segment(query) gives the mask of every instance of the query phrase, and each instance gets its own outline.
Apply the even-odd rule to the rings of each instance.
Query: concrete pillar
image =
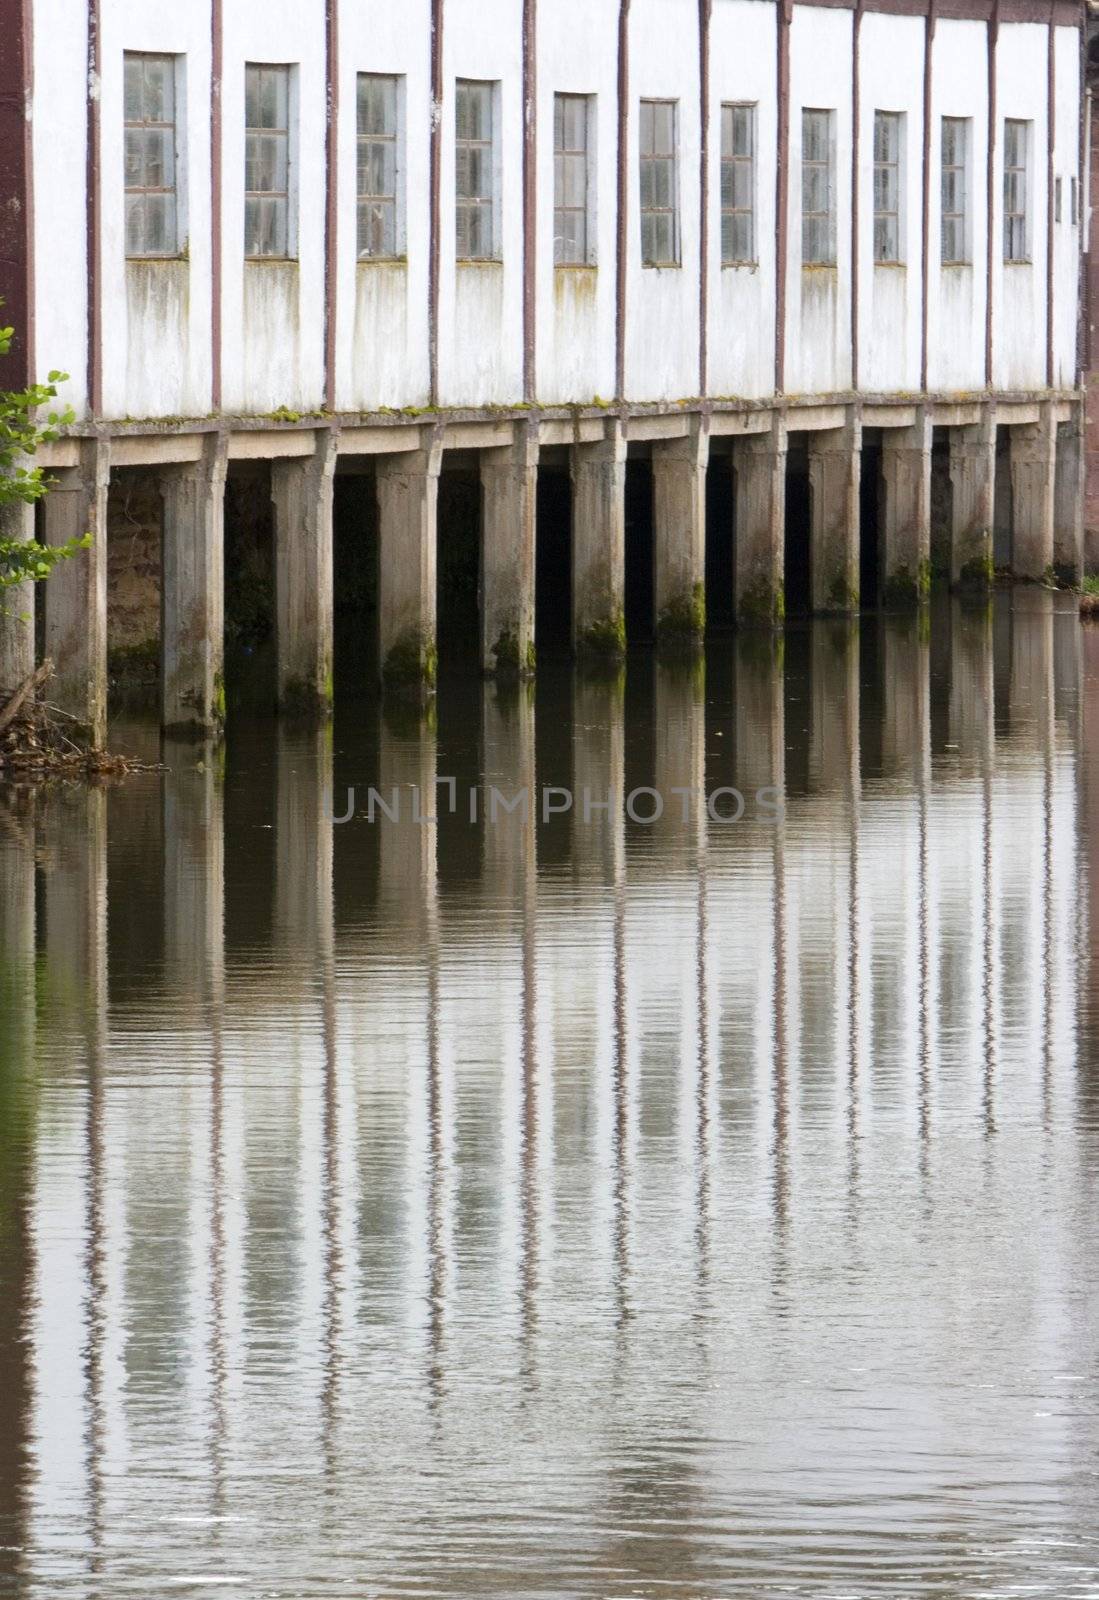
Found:
[[[838,620],[812,628],[810,668],[811,679],[810,784],[818,791],[856,798],[861,790],[860,745],[860,644],[858,626],[854,621]]]
[[[950,571],[951,585],[969,588],[990,586],[993,576],[992,557],[996,456],[996,433],[994,411],[986,406],[979,423],[950,429],[950,473],[952,488],[952,540]]]
[[[337,440],[334,430],[318,432],[315,452],[310,457],[276,460],[272,463],[271,482],[275,535],[278,688],[280,707],[287,711],[326,716],[332,707],[333,564],[333,495]]]
[[[1042,404],[1038,423],[1012,427],[1010,431],[1013,518],[1012,539],[1012,568],[1015,576],[1039,580],[1047,576],[1053,566],[1056,444],[1056,427],[1051,403]]]
[[[55,673],[48,693],[52,703],[71,716],[92,744],[99,747],[105,739],[107,706],[107,502],[110,472],[108,440],[90,439],[81,441],[79,466],[54,473],[57,481],[44,500],[45,543],[57,546],[91,533],[92,547],[57,566],[45,586],[45,654],[53,663]]]
[[[162,724],[169,733],[207,733],[220,729],[224,721],[223,643],[224,625],[224,499],[228,443],[227,434],[208,434],[200,462],[166,470],[160,484],[163,504],[161,668]]]
[[[1056,446],[1054,502],[1053,565],[1059,579],[1070,584],[1079,584],[1084,572],[1083,551],[1085,469],[1086,460],[1083,431],[1084,420],[1081,408],[1074,406],[1071,420],[1056,427],[1055,440]]]
[[[383,682],[393,689],[433,689],[436,675],[436,584],[438,483],[442,457],[442,445],[434,442],[425,449],[378,458],[376,472],[379,518],[379,648]]]
[[[607,437],[601,442],[574,446],[572,453],[572,487],[573,645],[579,653],[617,657],[625,653],[625,495],[627,444],[624,426],[618,421],[607,423]]]
[[[927,601],[930,591],[932,425],[929,411],[920,409],[913,427],[883,429],[882,467],[885,484],[885,501],[881,537],[881,598],[885,607],[893,609],[912,608]]]
[[[19,686],[35,669],[34,607],[36,586],[32,581],[0,589],[0,707],[4,701],[6,694]],[[17,502],[0,508],[0,537],[20,543],[30,542],[34,536],[34,507]]]
[[[845,427],[809,433],[809,463],[811,498],[810,555],[813,611],[824,614],[857,611],[859,604],[859,547],[860,521],[861,423],[854,417]]]
[[[482,561],[481,652],[484,672],[500,676],[527,676],[534,670],[534,621],[535,537],[539,443],[537,426],[520,423],[513,446],[480,452],[483,506]]]
[[[733,450],[736,480],[735,599],[737,619],[742,623],[781,624],[785,615],[784,584],[786,475],[787,441],[785,419],[776,412],[769,432],[738,440]]]
[[[705,633],[705,560],[706,478],[709,456],[709,427],[705,418],[691,417],[687,437],[654,442],[652,452],[655,581],[655,609],[658,644],[672,648],[698,645]]]

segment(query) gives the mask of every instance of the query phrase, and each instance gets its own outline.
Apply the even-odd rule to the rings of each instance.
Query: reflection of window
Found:
[[[874,261],[882,263],[897,263],[901,262],[900,209],[901,116],[897,113],[876,111],[874,125]]]
[[[802,115],[802,260],[805,265],[834,265],[836,260],[833,159],[833,111],[804,108]]]
[[[727,104],[722,107],[721,191],[722,229],[722,261],[724,265],[753,263],[756,259],[754,206],[755,186],[755,105]]]
[[[253,258],[285,258],[291,254],[289,221],[290,203],[289,113],[290,68],[285,65],[246,65],[245,122],[245,256]]]
[[[1004,260],[1008,262],[1022,262],[1029,259],[1027,234],[1028,214],[1028,199],[1027,190],[1028,170],[1029,122],[1006,118],[1004,126]]]
[[[555,101],[554,151],[555,160],[554,260],[557,265],[585,265],[594,263],[594,241],[590,224],[590,184],[589,151],[591,104],[588,96],[556,94]]]
[[[487,82],[459,81],[457,86],[456,165],[456,205],[457,257],[466,260],[492,260],[498,258],[495,217],[496,205],[496,158],[495,151],[494,84]]]
[[[175,256],[179,250],[177,211],[175,72],[174,56],[126,53],[124,59],[125,214],[126,226],[126,252],[128,256]]]
[[[943,117],[941,132],[941,236],[942,260],[944,264],[960,264],[968,261],[967,233],[969,121],[963,118]]]
[[[651,267],[679,265],[679,234],[676,153],[677,103],[672,101],[642,100],[640,106],[640,174],[643,265]]]
[[[362,73],[357,78],[357,248],[360,259],[394,258],[401,253],[399,206],[398,202],[399,156],[398,138],[400,81],[397,77]]]

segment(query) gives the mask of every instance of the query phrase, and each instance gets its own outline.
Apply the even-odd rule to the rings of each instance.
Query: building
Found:
[[[160,500],[160,637],[164,724],[216,724],[221,693],[225,483],[244,461],[274,508],[278,675],[282,699],[324,705],[331,695],[334,519],[368,514],[377,523],[379,660],[389,680],[430,678],[435,658],[438,485],[451,460],[479,473],[479,628],[485,669],[521,670],[534,660],[540,478],[557,475],[569,524],[561,566],[576,647],[620,649],[627,606],[626,506],[631,472],[644,475],[643,609],[656,636],[688,638],[710,612],[774,625],[795,588],[808,609],[848,611],[865,599],[919,605],[934,561],[956,582],[988,583],[994,557],[1021,577],[1080,573],[1084,459],[1078,326],[1083,194],[1082,8],[1066,0],[778,0],[188,0],[1,0],[0,289],[21,341],[5,382],[60,367],[78,420],[49,456],[59,480],[43,511],[48,539],[92,527],[97,548],[50,580],[42,645],[56,661],[59,698],[101,731],[106,685],[109,491],[127,469],[154,471]],[[8,628],[9,676],[34,648],[29,628]]]

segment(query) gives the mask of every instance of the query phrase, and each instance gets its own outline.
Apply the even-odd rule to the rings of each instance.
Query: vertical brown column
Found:
[[[106,731],[107,661],[107,501],[110,472],[108,440],[92,439],[81,441],[81,464],[55,474],[57,480],[44,501],[45,543],[58,546],[90,533],[92,547],[56,567],[46,586],[45,654],[53,661],[55,674],[50,693],[53,703],[72,716],[94,745],[102,745]]]
[[[524,131],[523,158],[523,252],[524,400],[530,404],[535,400],[537,388],[537,287],[538,275],[537,223],[538,87],[537,58],[537,0],[523,0],[523,109]]]
[[[87,13],[86,207],[87,323],[87,406],[92,417],[102,413],[101,198],[101,118],[100,61],[101,0],[88,0]]]
[[[630,115],[629,110],[630,88],[629,49],[630,0],[620,0],[618,44],[618,102],[616,288],[616,396],[620,401],[625,397],[626,381],[625,361],[628,276],[628,192]]]

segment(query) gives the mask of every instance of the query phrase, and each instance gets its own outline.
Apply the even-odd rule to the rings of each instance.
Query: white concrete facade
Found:
[[[899,395],[1075,390],[1081,203],[1079,29],[1002,18],[996,31],[993,183],[988,201],[989,22],[940,18],[930,43],[930,160],[924,172],[925,17],[794,3],[788,30],[789,98],[780,106],[781,9],[767,0],[713,0],[709,29],[709,129],[702,130],[698,0],[633,0],[626,13],[628,101],[620,107],[620,0],[542,0],[534,16],[527,76],[523,0],[443,0],[440,106],[432,105],[432,0],[372,0],[369,6],[314,0],[191,0],[93,0],[99,17],[91,116],[87,91],[88,9],[65,0],[33,0],[34,294],[38,369],[65,369],[64,397],[82,417],[139,420],[439,408],[677,402],[699,398],[703,315],[711,399],[756,402],[775,397],[776,343],[783,343],[784,396]],[[124,227],[123,52],[176,55],[179,258],[127,260]],[[291,244],[288,260],[244,260],[244,74],[247,61],[291,66]],[[389,73],[401,78],[401,253],[395,260],[360,262],[356,247],[356,74]],[[455,260],[455,81],[466,77],[495,85],[498,259],[473,264]],[[675,101],[679,265],[650,268],[641,259],[639,105],[647,97]],[[554,266],[554,94],[590,97],[589,263]],[[721,245],[721,116],[727,102],[755,106],[754,263],[723,265]],[[802,264],[801,111],[807,106],[832,112],[836,264]],[[874,112],[902,114],[900,264],[874,265]],[[968,122],[968,263],[943,267],[940,249],[940,129],[945,114]],[[1003,262],[1003,118],[1028,122],[1028,261]],[[778,170],[785,139],[787,200],[783,305],[776,304]],[[97,122],[97,263],[88,262],[88,134]],[[535,193],[524,195],[524,93],[535,82]],[[439,137],[437,314],[432,318],[432,129]],[[220,159],[211,152],[214,17],[220,17]],[[703,133],[708,151],[708,268],[704,294],[700,257]],[[624,309],[618,303],[620,153],[626,173]],[[1061,201],[1050,253],[1049,126]],[[859,126],[858,241],[852,241],[853,117]],[[334,195],[329,203],[328,104],[334,105]],[[99,295],[100,336],[89,338],[89,292]],[[1051,116],[1046,66],[1052,37],[1055,90]],[[925,181],[929,202],[926,294],[923,215]],[[221,171],[216,227],[214,172]]]

